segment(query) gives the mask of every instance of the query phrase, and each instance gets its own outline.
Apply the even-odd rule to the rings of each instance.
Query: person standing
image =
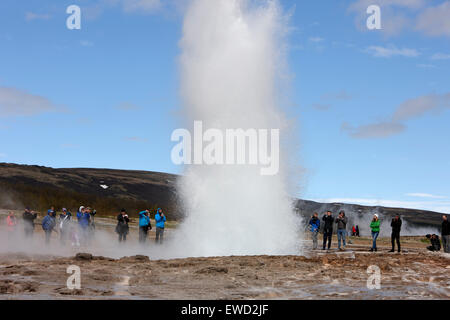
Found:
[[[340,211],[339,215],[336,219],[337,228],[338,246],[338,250],[345,250],[346,244],[346,234],[347,230],[346,229],[347,221],[348,221],[344,211],[342,211],[344,210]],[[341,238],[343,241],[343,249],[341,249]]]
[[[373,218],[370,224],[371,231],[373,242],[372,247],[370,250],[370,252],[377,251],[376,241],[378,237],[380,230],[380,223],[379,218],[377,214],[374,214]]]
[[[51,234],[56,224],[55,217],[55,212],[53,209],[49,209],[47,213],[47,214],[42,221],[42,227],[45,233],[45,241],[47,245],[50,243]]]
[[[149,232],[147,231],[152,229],[150,218],[150,212],[149,210],[146,210],[139,212],[139,242],[141,243],[145,243],[147,238],[148,233]]]
[[[127,235],[129,231],[129,227],[128,222],[129,224],[129,218],[127,214],[125,209],[122,209],[118,216],[117,217],[118,223],[116,227],[116,232],[118,233],[119,237],[119,242],[125,242],[126,240]]]
[[[313,250],[316,250],[318,246],[318,235],[320,228],[320,220],[318,217],[318,213],[316,212],[315,211],[312,217],[309,222],[310,228],[310,230],[312,234],[313,246]]]
[[[359,237],[360,237],[359,227],[357,224],[355,227],[356,236]]]
[[[34,232],[34,221],[37,217],[37,212],[36,214],[33,210],[32,212],[29,207],[27,207],[22,215],[24,224],[24,232],[26,237],[32,237]]]
[[[87,206],[86,211],[89,215],[89,224],[87,229],[87,233],[88,241],[89,242],[94,238],[95,232],[95,224],[94,217],[96,214],[97,213],[95,209],[90,209],[92,208],[88,207]]]
[[[352,227],[352,236],[355,237],[356,235],[356,229],[354,225]]]
[[[70,225],[71,213],[65,208],[63,208],[61,213],[59,217],[59,224],[60,240],[63,245],[66,241],[70,232]]]
[[[392,220],[391,225],[392,229],[391,238],[392,249],[388,252],[394,252],[395,250],[395,241],[397,242],[398,252],[401,252],[400,239],[400,233],[402,224],[402,220],[401,220],[399,215],[396,215]]]
[[[443,249],[445,253],[450,253],[450,223],[448,220],[447,214],[442,216],[443,220],[442,224],[441,233],[442,239]]]
[[[82,244],[88,244],[89,240],[89,233],[90,215],[86,208],[82,205],[77,213],[77,217],[80,234]]]
[[[158,208],[156,214],[155,213],[156,229],[156,235],[155,242],[158,243],[162,244],[163,240],[166,217],[163,212],[161,208]]]
[[[16,230],[17,222],[17,220],[14,214],[14,212],[10,211],[6,219],[7,228],[8,234],[8,239],[11,239],[13,236]]]
[[[333,230],[333,225],[334,219],[332,215],[331,211],[327,211],[325,215],[323,216],[322,220],[324,221],[323,238],[323,249],[321,250],[325,250],[327,241],[328,241],[328,250],[330,249],[331,245],[332,236]]]

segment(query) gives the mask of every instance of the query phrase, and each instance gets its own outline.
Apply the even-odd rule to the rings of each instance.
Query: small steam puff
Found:
[[[181,43],[182,53],[180,58],[182,95],[188,127],[192,128],[194,120],[202,121],[204,128],[217,128],[223,131],[237,128],[280,129],[281,139],[288,129],[287,123],[277,105],[278,90],[281,82],[279,77],[285,63],[282,40],[286,29],[277,1],[264,1],[256,3],[243,0],[193,0],[186,12]],[[288,177],[292,177],[292,172],[288,172],[286,150],[280,146],[280,172],[273,176],[261,176],[259,168],[245,165],[188,165],[183,176],[179,181],[177,188],[187,217],[175,235],[171,251],[178,256],[198,256],[260,254],[300,254],[300,217],[293,214],[293,205],[288,195]],[[292,143],[290,153],[295,152]]]

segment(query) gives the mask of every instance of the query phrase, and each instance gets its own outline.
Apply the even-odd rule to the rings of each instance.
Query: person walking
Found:
[[[318,217],[318,213],[316,212],[315,211],[312,217],[309,222],[310,230],[312,235],[313,245],[313,250],[316,250],[318,246],[318,235],[320,227],[320,220]]]
[[[54,209],[49,209],[47,213],[47,214],[42,221],[42,227],[45,233],[45,243],[48,245],[50,242],[51,234],[56,224],[55,217],[55,213]]]
[[[118,223],[116,227],[116,232],[118,233],[119,237],[119,242],[125,242],[126,240],[127,235],[129,231],[129,224],[128,226],[129,221],[130,221],[125,209],[122,209],[118,216],[117,217]]]
[[[158,243],[162,244],[163,240],[165,224],[166,220],[166,216],[164,214],[162,209],[160,208],[158,208],[156,213],[155,216],[156,233],[155,242]]]
[[[447,214],[442,216],[443,220],[441,229],[441,233],[442,239],[443,249],[445,253],[450,253],[450,223],[448,220]]]
[[[370,250],[370,252],[377,251],[376,241],[378,237],[380,230],[380,223],[379,219],[378,214],[374,214],[373,218],[370,224],[371,231],[373,242],[372,247]]]
[[[321,250],[325,250],[327,241],[328,241],[328,250],[330,250],[332,237],[333,229],[333,225],[334,219],[332,215],[331,211],[327,211],[325,215],[323,216],[322,220],[324,221],[323,238],[323,249]]]
[[[338,246],[338,250],[345,250],[346,244],[346,235],[347,231],[346,229],[347,221],[348,221],[344,211],[342,209],[336,219],[337,228]],[[343,243],[343,248],[341,248],[341,238]]]
[[[152,229],[150,218],[150,212],[149,210],[146,210],[139,212],[139,242],[141,243],[145,243],[147,238],[148,233],[149,232],[147,231]]]
[[[24,232],[26,237],[32,237],[34,232],[34,221],[37,217],[37,212],[36,214],[33,210],[32,212],[29,207],[26,207],[24,212],[22,216],[24,224]]]
[[[391,225],[392,229],[391,238],[392,249],[388,252],[394,252],[395,250],[395,241],[397,242],[398,252],[401,252],[400,239],[400,233],[402,224],[402,220],[401,220],[399,215],[396,215],[392,220]]]

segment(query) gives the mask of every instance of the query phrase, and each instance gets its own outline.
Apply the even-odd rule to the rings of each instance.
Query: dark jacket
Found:
[[[329,232],[333,230],[333,226],[334,218],[332,216],[324,215],[322,219],[324,222],[324,232]]]
[[[430,239],[431,244],[435,251],[440,251],[441,247],[440,239],[439,236],[435,235],[435,237]]]
[[[34,228],[34,221],[37,217],[37,213],[34,213],[34,214],[29,211],[25,211],[23,214],[23,219],[24,223],[28,225],[29,226],[33,226]]]
[[[392,231],[394,233],[400,233],[402,224],[402,220],[400,218],[397,220],[394,218],[391,223]]]
[[[337,229],[340,230],[346,230],[347,221],[348,221],[346,216],[343,216],[342,218],[338,216],[335,221],[337,225]]]
[[[442,236],[445,236],[450,235],[450,222],[447,220],[446,220],[442,222],[442,227],[441,232]]]
[[[128,221],[129,223],[129,218],[119,213],[119,214],[117,217],[118,223],[116,227],[116,232],[120,234],[127,234],[129,230]]]

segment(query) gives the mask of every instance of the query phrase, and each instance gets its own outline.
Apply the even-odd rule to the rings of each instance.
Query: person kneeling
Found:
[[[431,234],[427,234],[426,237],[426,238],[430,240],[431,246],[429,246],[426,248],[430,251],[440,251],[441,247],[441,245],[439,237],[435,234],[429,235]]]

